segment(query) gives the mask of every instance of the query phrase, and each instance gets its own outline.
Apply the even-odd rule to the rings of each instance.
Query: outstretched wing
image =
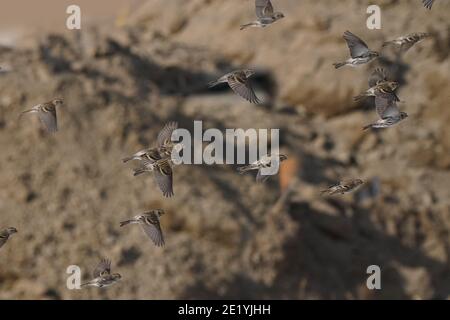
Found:
[[[350,32],[351,31],[346,31],[343,36],[344,40],[346,41],[349,48],[351,57],[354,58],[358,57],[368,52],[369,50],[367,44],[362,40],[358,37]]]
[[[434,0],[422,0],[424,7],[430,10],[431,10],[432,6],[434,2]]]
[[[98,265],[96,267],[93,272],[93,276],[94,278],[98,278],[98,277],[110,274],[111,270],[111,261],[107,259],[102,259]]]
[[[259,100],[253,90],[250,86],[247,80],[237,76],[230,76],[228,80],[229,85],[234,92],[243,98],[250,102],[255,104],[259,104]]]
[[[40,120],[46,128],[48,132],[53,133],[57,131],[57,121],[56,108],[52,107],[51,108],[47,108],[39,111],[38,114]]]
[[[266,17],[270,17],[273,15],[274,11],[273,7],[270,0],[257,0],[255,1],[256,11],[256,15],[258,19],[264,18]]]
[[[369,78],[369,87],[371,88],[383,81],[388,81],[386,71],[382,68],[376,68],[371,74]]]
[[[376,110],[380,118],[383,119],[389,117],[398,116],[400,113],[395,101],[393,98],[385,98],[377,96],[375,98],[375,102]]]
[[[159,220],[154,216],[150,215],[145,218],[145,223],[140,224],[145,234],[152,240],[155,245],[159,247],[164,246],[165,243]]]
[[[172,132],[178,128],[178,123],[176,122],[168,122],[164,127],[159,133],[157,139],[157,143],[159,147],[163,146],[167,144],[171,141]]]
[[[157,184],[165,197],[170,197],[174,195],[173,190],[173,172],[171,166],[167,161],[163,161],[158,164],[154,171],[154,177]]]

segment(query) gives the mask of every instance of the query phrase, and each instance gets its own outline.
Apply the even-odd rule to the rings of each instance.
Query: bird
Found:
[[[157,137],[157,148],[151,148],[145,149],[137,152],[131,156],[121,160],[125,163],[132,160],[149,161],[153,162],[171,156],[172,151],[174,144],[171,139],[173,133],[178,127],[178,122],[168,122],[159,133]]]
[[[0,248],[6,243],[11,235],[18,232],[16,228],[12,227],[10,227],[5,229],[1,231],[0,232]]]
[[[88,286],[92,286],[101,288],[110,286],[118,282],[123,277],[119,273],[115,273],[111,274],[111,261],[107,259],[102,259],[96,267],[93,272],[93,280],[89,281],[85,283],[81,284],[81,287]]]
[[[383,47],[385,47],[391,45],[397,46],[399,47],[401,52],[404,53],[407,51],[417,43],[431,36],[431,34],[429,33],[420,32],[418,33],[413,33],[405,36],[401,36],[393,40],[387,41],[383,43]]]
[[[153,172],[154,179],[165,197],[170,197],[174,195],[173,188],[173,175],[172,166],[173,164],[171,158],[165,158],[155,161],[143,161],[143,165],[134,170],[134,176],[142,174],[146,172]]]
[[[425,8],[429,9],[430,11],[432,7],[435,0],[422,0],[422,2]]]
[[[27,113],[37,113],[40,120],[47,130],[47,131],[51,133],[55,133],[58,129],[57,122],[57,117],[56,108],[64,103],[63,99],[57,98],[47,102],[39,104],[33,107],[29,110],[24,111],[19,115],[21,116]]]
[[[215,86],[221,83],[228,83],[228,84],[234,92],[248,101],[255,104],[259,104],[260,102],[253,90],[248,81],[251,76],[255,74],[255,71],[250,69],[246,69],[242,70],[237,70],[226,74],[217,80],[209,83],[208,85],[210,88]]]
[[[331,196],[337,194],[344,194],[352,191],[364,183],[364,181],[360,179],[348,179],[350,180],[345,180],[341,181],[336,184],[331,186],[326,189],[321,191],[322,195],[326,194]]]
[[[160,218],[165,212],[161,209],[155,209],[136,216],[129,220],[124,221],[120,222],[120,227],[130,224],[139,224],[144,232],[152,241],[157,247],[161,247],[165,244],[163,235],[160,224]]]
[[[285,17],[284,13],[279,12],[275,12],[272,4],[270,0],[255,0],[255,4],[256,14],[257,20],[250,23],[246,24],[240,26],[240,30],[243,30],[249,27],[259,27],[264,28],[273,23]]]
[[[379,52],[369,50],[369,49],[366,43],[358,37],[349,31],[345,31],[343,37],[345,41],[346,41],[350,51],[351,58],[344,62],[338,63],[333,64],[336,69],[348,65],[354,67],[358,65],[365,64],[376,58],[380,56]]]
[[[400,112],[397,105],[395,100],[392,98],[385,98],[377,96],[376,95],[375,100],[376,111],[380,119],[373,123],[365,126],[362,130],[366,130],[370,128],[385,128],[390,127],[398,123],[408,117],[408,114],[404,112]]]
[[[277,157],[280,162],[281,162],[287,159],[287,156],[282,154],[277,154],[271,155],[269,154],[262,157],[258,160],[246,166],[238,167],[237,169],[240,174],[242,174],[246,172],[254,170],[258,170],[256,178],[257,183],[258,182],[263,182],[267,180],[270,176],[268,175],[263,175],[261,171],[262,168],[267,168],[271,166],[272,161],[276,161]]]
[[[382,68],[376,68],[371,74],[368,81],[369,85],[369,89],[363,93],[359,95],[354,97],[354,100],[357,101],[369,96],[378,96],[383,97],[389,99],[393,99],[396,101],[400,101],[400,100],[395,93],[395,91],[398,87],[398,82],[393,81],[389,81],[386,71]]]

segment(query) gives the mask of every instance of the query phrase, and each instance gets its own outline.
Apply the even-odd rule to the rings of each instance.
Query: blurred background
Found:
[[[450,299],[450,92],[450,1],[437,0],[430,12],[417,0],[338,1],[312,0],[272,0],[276,9],[285,13],[286,18],[265,29],[239,30],[239,25],[254,20],[254,0],[39,1],[3,0],[0,15],[0,190],[0,228],[15,226],[19,231],[0,251],[0,299],[217,299]],[[264,184],[255,184],[254,175],[239,175],[232,165],[187,165],[174,168],[174,198],[165,200],[150,176],[132,177],[132,165],[122,165],[121,158],[154,144],[156,135],[166,122],[176,120],[182,128],[192,129],[194,120],[203,120],[203,128],[280,128],[282,152],[289,156],[278,175]],[[369,73],[377,66],[385,67],[399,83],[400,109],[410,114],[407,120],[387,130],[362,131],[361,127],[377,119],[371,98],[357,105],[351,98],[366,89]],[[380,50],[382,42],[414,32],[429,32],[433,35],[400,57],[385,49],[384,58],[359,68],[333,69],[332,63],[348,58],[348,50],[341,34],[348,29],[365,40],[373,50]],[[122,273],[123,282],[106,289],[67,290],[67,266],[80,265],[85,281],[101,257],[111,258],[114,272]],[[207,90],[205,84],[231,70],[248,66],[259,71],[252,84],[265,103],[257,106],[245,102],[225,86]],[[155,207],[166,209],[161,221],[167,244],[163,249],[154,247],[137,226],[121,229],[118,222]],[[65,105],[58,110],[59,131],[55,136],[43,132],[36,116],[18,120],[19,112],[56,97],[64,97]],[[367,183],[355,193],[329,198],[319,196],[321,190],[341,179],[361,178]],[[82,13],[82,30],[66,30],[66,7],[78,3]],[[382,30],[366,29],[366,8],[373,3],[382,8]],[[382,290],[371,291],[366,288],[367,266],[380,265]]]

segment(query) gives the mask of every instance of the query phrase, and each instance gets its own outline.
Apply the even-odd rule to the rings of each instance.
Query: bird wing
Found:
[[[259,100],[253,90],[248,83],[246,79],[240,77],[235,75],[229,77],[228,82],[229,85],[234,92],[243,98],[250,102],[255,104],[259,104]]]
[[[432,6],[434,2],[434,0],[422,0],[424,7],[430,10],[431,10]]]
[[[53,133],[57,131],[57,121],[56,108],[52,107],[51,107],[44,110],[39,110],[38,115],[40,120],[46,128],[48,132]]]
[[[256,14],[257,18],[262,19],[260,18],[270,17],[273,15],[274,11],[273,6],[270,0],[256,0],[255,2],[256,10]]]
[[[151,214],[146,217],[145,222],[140,224],[144,232],[153,242],[156,246],[160,247],[164,245],[165,244],[164,239],[159,220],[153,215],[155,214]]]
[[[388,81],[386,71],[382,68],[376,68],[371,74],[369,78],[369,87],[371,88],[384,81]]]
[[[171,137],[174,130],[178,128],[178,123],[176,122],[168,122],[164,127],[159,133],[157,138],[157,142],[159,147],[166,145],[167,143],[171,141]]]
[[[5,235],[0,233],[0,248],[6,243],[8,239],[8,235]]]
[[[388,118],[386,117],[398,116],[400,112],[396,103],[394,99],[389,99],[378,96],[375,97],[375,102],[376,110],[378,114],[381,119]]]
[[[98,265],[96,267],[93,272],[93,278],[97,278],[105,275],[109,275],[111,271],[111,261],[107,259],[102,259]]]
[[[264,182],[271,176],[269,175],[264,175],[261,173],[261,169],[259,169],[257,173],[256,180],[258,182]]]
[[[169,163],[165,161],[161,163],[155,168],[154,173],[154,177],[157,184],[165,197],[170,197],[174,195],[173,190],[173,174],[172,169]]]
[[[354,58],[358,57],[368,52],[369,50],[367,44],[362,40],[358,37],[350,32],[351,31],[346,31],[343,36],[344,40],[346,41],[349,48],[351,57]]]

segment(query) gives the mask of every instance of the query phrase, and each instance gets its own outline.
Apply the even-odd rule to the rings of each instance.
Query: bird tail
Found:
[[[215,80],[213,81],[212,81],[208,83],[208,87],[211,88],[215,86],[220,83],[219,81]]]
[[[255,169],[252,165],[250,165],[246,166],[238,167],[237,170],[240,174],[243,174],[244,173],[252,170]]]
[[[25,114],[27,113],[34,112],[36,111],[34,109],[30,109],[25,111],[24,111],[19,114],[19,119]]]
[[[253,21],[252,23],[244,24],[240,26],[240,30],[243,30],[254,25]]]
[[[384,42],[382,45],[382,47],[385,47],[391,44],[393,42],[391,41],[386,41],[388,42]]]
[[[123,163],[125,163],[129,161],[133,160],[134,157],[126,157],[128,158],[124,158],[122,159]]]
[[[363,130],[366,130],[372,127],[372,124],[370,124],[365,126],[364,125]]]
[[[91,284],[91,282],[85,282],[87,283],[82,283],[80,286],[80,288],[85,287]]]
[[[355,102],[356,101],[359,101],[365,98],[366,96],[365,94],[361,94],[359,95],[358,95],[353,98]]]
[[[334,63],[333,65],[335,68],[336,69],[340,68],[346,65],[346,62],[343,62],[339,63]]]
[[[129,224],[133,222],[133,220],[128,220],[120,222],[120,227],[122,227]]]

